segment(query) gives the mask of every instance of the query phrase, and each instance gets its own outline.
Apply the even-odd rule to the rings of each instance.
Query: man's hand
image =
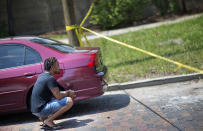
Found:
[[[71,97],[73,99],[75,96],[76,98],[75,92],[72,90],[68,90],[68,97]]]

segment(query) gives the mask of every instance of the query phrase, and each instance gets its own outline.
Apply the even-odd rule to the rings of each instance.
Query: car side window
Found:
[[[24,61],[25,49],[24,49],[25,47],[24,46],[16,45],[1,45],[0,48],[0,69],[15,67],[24,65]]]
[[[25,52],[26,50],[25,57],[25,65],[33,64],[42,62],[42,60],[39,53],[32,49],[28,47],[26,47]]]

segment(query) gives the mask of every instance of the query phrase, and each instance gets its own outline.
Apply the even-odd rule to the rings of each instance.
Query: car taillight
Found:
[[[96,65],[96,54],[91,54],[90,59],[90,63],[89,61],[88,67],[92,67]]]

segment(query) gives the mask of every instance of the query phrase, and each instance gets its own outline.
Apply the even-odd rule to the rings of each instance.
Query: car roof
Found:
[[[0,41],[11,40],[18,40],[29,41],[36,38],[40,38],[39,37],[33,36],[17,36],[13,37],[1,38]]]

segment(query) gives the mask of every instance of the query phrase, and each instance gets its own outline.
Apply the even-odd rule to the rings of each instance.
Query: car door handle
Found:
[[[32,76],[36,74],[37,73],[31,72],[27,72],[29,73],[24,73],[24,76]]]

